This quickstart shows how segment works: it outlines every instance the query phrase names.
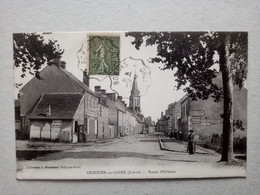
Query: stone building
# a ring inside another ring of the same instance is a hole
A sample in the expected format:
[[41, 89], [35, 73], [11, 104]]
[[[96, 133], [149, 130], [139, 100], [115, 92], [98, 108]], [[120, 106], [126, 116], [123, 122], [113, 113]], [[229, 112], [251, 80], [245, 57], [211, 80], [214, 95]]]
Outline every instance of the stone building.
[[[73, 125], [73, 132], [81, 131], [79, 134], [75, 132], [75, 136], [72, 141], [83, 141], [84, 138], [86, 141], [95, 140], [97, 137], [98, 107], [98, 98], [96, 94], [89, 89], [88, 85], [88, 79], [83, 72], [83, 82], [82, 82], [69, 72], [66, 69], [65, 63], [62, 63], [59, 58], [54, 60], [54, 65], [47, 66], [41, 70], [40, 75], [41, 79], [33, 78], [24, 86], [20, 89], [20, 95], [21, 127], [21, 133], [24, 139], [30, 139], [30, 134], [31, 122], [29, 117], [42, 96], [44, 94], [58, 93], [71, 94], [78, 93], [83, 96], [84, 108], [84, 114], [83, 116], [84, 120], [76, 121]], [[84, 134], [87, 136], [80, 136]]]
[[78, 138], [82, 136], [81, 133], [83, 129], [83, 125], [78, 124], [83, 124], [84, 120], [84, 97], [82, 94], [62, 93], [43, 93], [40, 99], [34, 108], [32, 112], [29, 117], [30, 121], [30, 140], [41, 140], [65, 142], [77, 142]]

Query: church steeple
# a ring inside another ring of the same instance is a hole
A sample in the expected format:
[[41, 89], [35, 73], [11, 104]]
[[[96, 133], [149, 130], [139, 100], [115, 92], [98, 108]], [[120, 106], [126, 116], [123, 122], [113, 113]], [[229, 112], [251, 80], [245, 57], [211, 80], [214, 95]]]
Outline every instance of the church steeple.
[[134, 79], [132, 87], [131, 94], [136, 95], [140, 95], [140, 92], [138, 88], [137, 79], [138, 76], [135, 74], [134, 77]]
[[138, 88], [137, 79], [138, 77], [135, 73], [134, 78], [134, 79], [131, 91], [130, 97], [129, 108], [134, 111], [140, 112], [140, 92]]

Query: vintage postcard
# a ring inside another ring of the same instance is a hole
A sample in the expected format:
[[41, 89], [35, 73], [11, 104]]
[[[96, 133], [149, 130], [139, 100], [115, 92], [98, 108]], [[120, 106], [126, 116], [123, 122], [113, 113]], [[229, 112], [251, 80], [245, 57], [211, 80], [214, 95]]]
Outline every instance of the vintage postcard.
[[248, 32], [220, 32], [216, 31], [180, 32], [164, 32], [71, 32], [57, 33], [51, 32], [13, 33], [13, 42], [16, 150], [17, 166], [17, 179], [63, 179], [144, 179], [246, 177], [247, 113]]

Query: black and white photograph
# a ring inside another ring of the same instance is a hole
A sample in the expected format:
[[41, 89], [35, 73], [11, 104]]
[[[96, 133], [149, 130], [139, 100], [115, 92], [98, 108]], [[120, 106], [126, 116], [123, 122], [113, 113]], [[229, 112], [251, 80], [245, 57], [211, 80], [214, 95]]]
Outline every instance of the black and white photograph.
[[18, 180], [32, 180], [36, 179], [47, 180], [112, 179], [170, 179], [246, 177], [247, 155], [247, 99], [248, 89], [247, 84], [248, 62], [248, 32], [243, 31], [122, 31], [91, 32], [26, 32], [13, 34], [13, 51], [15, 128], [16, 156], [16, 174]]

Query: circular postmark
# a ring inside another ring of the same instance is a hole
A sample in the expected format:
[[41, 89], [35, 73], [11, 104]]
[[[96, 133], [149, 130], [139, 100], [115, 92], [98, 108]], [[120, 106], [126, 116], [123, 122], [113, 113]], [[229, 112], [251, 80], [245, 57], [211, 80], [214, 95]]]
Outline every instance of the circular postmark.
[[123, 89], [131, 91], [133, 84], [135, 78], [137, 83], [138, 89], [140, 92], [140, 96], [142, 96], [146, 94], [149, 87], [150, 87], [151, 83], [151, 72], [150, 68], [146, 65], [142, 59], [136, 59], [132, 57], [129, 57], [122, 60], [120, 67], [120, 74], [118, 75], [113, 75], [109, 76], [110, 78], [111, 84], [111, 88], [113, 91], [117, 91], [117, 92]]

